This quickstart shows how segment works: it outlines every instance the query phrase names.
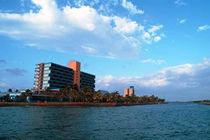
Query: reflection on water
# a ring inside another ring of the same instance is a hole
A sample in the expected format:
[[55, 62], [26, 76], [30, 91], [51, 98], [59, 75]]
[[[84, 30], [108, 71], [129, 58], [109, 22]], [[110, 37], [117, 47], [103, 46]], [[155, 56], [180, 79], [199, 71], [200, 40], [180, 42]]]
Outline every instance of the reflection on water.
[[44, 139], [48, 140], [57, 139], [109, 139], [182, 139], [210, 139], [210, 106], [200, 105], [189, 103], [171, 103], [163, 105], [128, 106], [126, 107], [0, 107], [0, 139], [6, 140], [9, 139]]

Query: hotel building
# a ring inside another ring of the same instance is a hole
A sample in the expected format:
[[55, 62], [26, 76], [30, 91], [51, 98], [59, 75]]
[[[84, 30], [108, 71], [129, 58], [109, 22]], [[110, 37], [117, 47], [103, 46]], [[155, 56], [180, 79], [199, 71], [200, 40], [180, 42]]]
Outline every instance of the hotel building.
[[95, 87], [95, 75], [94, 75], [80, 71], [80, 62], [76, 61], [73, 61], [69, 62], [67, 67], [63, 66], [53, 63], [44, 63], [36, 64], [35, 72], [35, 76], [34, 89], [37, 91], [39, 91], [47, 89], [59, 89], [64, 87], [67, 86], [77, 85], [77, 87], [81, 89], [85, 87], [90, 87], [93, 91]]
[[124, 91], [124, 97], [129, 96], [134, 96], [135, 95], [134, 86], [130, 86], [129, 88], [125, 88]]

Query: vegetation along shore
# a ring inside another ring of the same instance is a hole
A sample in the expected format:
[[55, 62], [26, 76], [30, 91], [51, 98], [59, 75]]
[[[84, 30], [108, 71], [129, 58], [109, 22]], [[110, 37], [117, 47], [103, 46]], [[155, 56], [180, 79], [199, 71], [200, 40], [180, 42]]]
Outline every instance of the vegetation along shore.
[[151, 96], [135, 96], [137, 95], [129, 96], [125, 96], [120, 95], [118, 91], [110, 92], [98, 91], [94, 91], [87, 87], [88, 88], [79, 89], [75, 86], [69, 86], [57, 91], [48, 89], [44, 91], [36, 92], [29, 90], [27, 90], [19, 95], [12, 99], [11, 98], [9, 94], [9, 92], [4, 96], [0, 97], [0, 106], [122, 106], [137, 105], [156, 104], [160, 104], [165, 103], [165, 100], [157, 97], [153, 95]]
[[203, 104], [206, 105], [210, 105], [210, 100], [201, 100], [199, 101], [193, 101], [193, 103]]

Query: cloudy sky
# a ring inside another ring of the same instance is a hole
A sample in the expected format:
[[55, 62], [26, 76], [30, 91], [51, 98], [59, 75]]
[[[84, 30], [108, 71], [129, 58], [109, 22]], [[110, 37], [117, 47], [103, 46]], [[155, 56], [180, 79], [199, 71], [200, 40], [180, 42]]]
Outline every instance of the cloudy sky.
[[43, 62], [54, 62], [65, 66], [69, 60], [77, 60], [82, 62], [82, 71], [88, 72], [96, 75], [96, 89], [102, 89], [111, 91], [118, 90], [121, 94], [124, 88], [134, 84], [137, 95], [156, 95], [169, 101], [185, 101], [203, 99], [210, 99], [210, 17], [209, 0], [113, 0], [106, 1], [102, 0], [4, 0], [0, 0], [0, 91], [4, 91], [10, 88], [17, 89], [31, 88], [33, 85], [35, 64]]

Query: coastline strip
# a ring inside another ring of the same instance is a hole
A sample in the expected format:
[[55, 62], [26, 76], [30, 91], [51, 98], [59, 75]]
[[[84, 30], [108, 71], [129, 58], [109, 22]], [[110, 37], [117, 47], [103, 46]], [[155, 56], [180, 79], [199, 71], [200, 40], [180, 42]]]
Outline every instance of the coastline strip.
[[[142, 105], [146, 105], [155, 104], [155, 103], [143, 103], [145, 104], [141, 103], [96, 103], [80, 102], [37, 102], [33, 103], [21, 102], [0, 102], [0, 107], [5, 107], [14, 106], [12, 107], [18, 106], [16, 107], [21, 106], [76, 106], [81, 107], [79, 106], [83, 107], [84, 106], [89, 107], [93, 106], [94, 107], [106, 107], [123, 106], [127, 106]], [[159, 103], [156, 103], [156, 105], [157, 104]]]

